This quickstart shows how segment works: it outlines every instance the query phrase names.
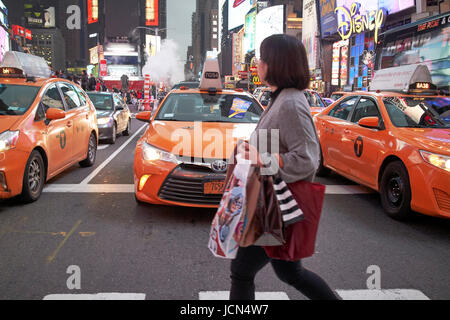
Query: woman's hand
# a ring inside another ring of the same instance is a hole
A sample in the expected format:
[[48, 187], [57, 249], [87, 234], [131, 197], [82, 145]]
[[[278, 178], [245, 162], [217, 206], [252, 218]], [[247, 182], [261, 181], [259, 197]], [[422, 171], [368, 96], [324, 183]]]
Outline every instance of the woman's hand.
[[237, 153], [241, 155], [242, 158], [247, 160], [251, 160], [253, 165], [254, 164], [258, 166], [258, 167], [262, 167], [263, 165], [259, 154], [257, 149], [256, 148], [245, 141], [244, 141], [239, 144], [237, 149]]

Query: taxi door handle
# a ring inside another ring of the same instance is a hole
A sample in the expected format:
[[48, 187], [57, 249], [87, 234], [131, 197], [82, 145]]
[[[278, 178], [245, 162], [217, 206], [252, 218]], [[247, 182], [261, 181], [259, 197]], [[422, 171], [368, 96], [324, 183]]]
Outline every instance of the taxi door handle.
[[350, 129], [344, 129], [344, 134], [349, 134], [351, 132]]
[[67, 122], [66, 126], [70, 128], [71, 126], [72, 128], [73, 123], [74, 122], [71, 121]]
[[89, 120], [89, 114], [87, 112], [85, 116], [87, 120], [88, 118]]

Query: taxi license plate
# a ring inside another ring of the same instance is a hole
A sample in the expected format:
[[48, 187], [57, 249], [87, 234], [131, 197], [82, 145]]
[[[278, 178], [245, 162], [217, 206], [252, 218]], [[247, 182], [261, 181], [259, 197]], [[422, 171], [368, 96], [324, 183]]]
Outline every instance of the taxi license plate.
[[204, 183], [204, 194], [222, 194], [224, 190], [225, 186], [225, 181], [209, 181]]

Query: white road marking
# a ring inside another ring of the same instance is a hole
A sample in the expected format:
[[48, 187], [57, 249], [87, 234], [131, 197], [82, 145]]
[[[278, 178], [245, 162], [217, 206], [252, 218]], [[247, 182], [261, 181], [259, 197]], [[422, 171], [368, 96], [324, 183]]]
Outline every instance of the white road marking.
[[367, 194], [374, 193], [375, 191], [369, 188], [359, 185], [326, 185], [326, 194], [335, 194], [339, 195], [348, 194]]
[[[134, 184], [49, 184], [44, 188], [44, 192], [49, 193], [66, 193], [64, 192], [73, 193], [134, 193]], [[326, 194], [339, 195], [366, 194], [373, 192], [361, 186], [335, 185], [327, 185], [326, 188]]]
[[132, 184], [79, 184], [49, 184], [44, 188], [43, 192], [48, 193], [134, 193], [134, 185]]
[[431, 300], [424, 294], [420, 290], [407, 289], [390, 289], [386, 290], [335, 290], [341, 296], [343, 300]]
[[[230, 292], [228, 291], [201, 291], [203, 292], [199, 292], [199, 300], [229, 300], [229, 296]], [[256, 292], [255, 295], [255, 299], [258, 300], [290, 300], [288, 296], [285, 292]]]
[[111, 146], [109, 145], [100, 145], [96, 148], [99, 150], [103, 150], [108, 148], [109, 147]]
[[45, 296], [42, 300], [145, 300], [147, 294], [131, 293], [99, 293], [97, 294], [53, 294]]
[[87, 177], [81, 182], [81, 185], [86, 185], [104, 168], [133, 140], [142, 130], [147, 128], [148, 125], [144, 125], [136, 131], [125, 143], [112, 154], [99, 166]]

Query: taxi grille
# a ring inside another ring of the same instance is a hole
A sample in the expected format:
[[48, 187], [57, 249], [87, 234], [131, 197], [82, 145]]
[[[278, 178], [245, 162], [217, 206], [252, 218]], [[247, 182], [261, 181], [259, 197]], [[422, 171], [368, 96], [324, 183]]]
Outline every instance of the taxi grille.
[[[208, 205], [219, 205], [222, 195], [220, 194], [204, 194], [203, 185], [204, 181], [208, 178], [211, 179], [211, 170], [207, 170], [206, 168], [195, 168], [193, 166], [183, 168], [179, 168], [170, 174], [164, 182], [159, 191], [159, 198], [165, 200], [189, 204]], [[225, 179], [225, 175], [214, 175], [214, 180], [221, 180]]]
[[445, 192], [441, 190], [433, 188], [435, 189], [433, 189], [435, 196], [436, 200], [440, 209], [444, 211], [450, 212], [450, 196]]

